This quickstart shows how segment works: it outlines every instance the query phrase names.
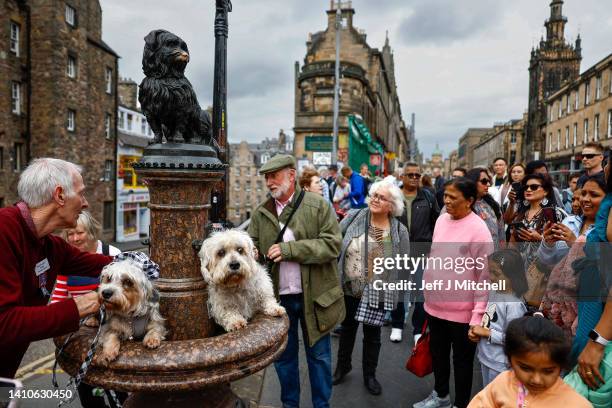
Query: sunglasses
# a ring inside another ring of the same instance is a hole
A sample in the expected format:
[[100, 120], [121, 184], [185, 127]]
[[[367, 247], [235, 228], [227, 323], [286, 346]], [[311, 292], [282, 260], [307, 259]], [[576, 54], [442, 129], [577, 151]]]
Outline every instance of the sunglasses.
[[403, 176], [406, 177], [410, 178], [417, 179], [421, 177], [421, 174], [417, 173], [404, 173]]
[[602, 154], [583, 154], [582, 157], [588, 159], [592, 159], [597, 156], [599, 156]]
[[525, 186], [526, 188], [527, 189], [525, 190], [536, 191], [543, 186], [539, 184], [529, 184]]
[[489, 185], [491, 184], [491, 180], [487, 178], [483, 178], [479, 180], [480, 183], [484, 185]]

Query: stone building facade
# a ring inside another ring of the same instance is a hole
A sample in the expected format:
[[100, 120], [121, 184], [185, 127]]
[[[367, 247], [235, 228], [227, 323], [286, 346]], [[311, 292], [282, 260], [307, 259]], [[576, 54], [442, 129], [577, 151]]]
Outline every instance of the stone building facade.
[[258, 205], [266, 199], [268, 191], [266, 187], [264, 176], [259, 174], [259, 168], [275, 155], [281, 153], [291, 153], [293, 149], [292, 140], [281, 130], [278, 138], [267, 139], [260, 143], [249, 143], [245, 141], [230, 145], [230, 159], [228, 203], [228, 208], [227, 212], [229, 221], [238, 226], [247, 219]]
[[491, 130], [482, 136], [479, 143], [474, 147], [472, 167], [491, 167], [493, 159], [497, 157], [503, 157], [510, 165], [519, 162], [523, 162], [522, 151], [521, 152], [524, 133], [526, 116], [522, 119], [517, 119], [511, 120], [505, 123], [496, 124]]
[[532, 49], [529, 70], [529, 91], [528, 114], [525, 142], [523, 146], [523, 156], [525, 160], [542, 159], [544, 153], [546, 117], [546, 109], [545, 102], [547, 98], [561, 88], [565, 82], [572, 81], [580, 75], [581, 50], [581, 40], [579, 35], [574, 46], [565, 41], [564, 32], [567, 19], [562, 13], [563, 0], [553, 0], [550, 4], [550, 18], [545, 21], [546, 33], [546, 39], [542, 38], [537, 49]]
[[460, 137], [457, 155], [457, 160], [458, 166], [468, 169], [472, 168], [474, 165], [474, 160], [473, 156], [475, 147], [480, 143], [481, 137], [493, 130], [492, 128], [468, 128], [464, 135]]
[[313, 34], [309, 34], [306, 44], [307, 50], [303, 65], [295, 62], [295, 121], [294, 130], [295, 136], [294, 153], [298, 159], [306, 158], [312, 161], [314, 152], [308, 149], [308, 138], [315, 136], [331, 136], [333, 132], [333, 116], [336, 20], [336, 7], [340, 7], [342, 18], [340, 37], [341, 92], [339, 114], [338, 160], [347, 163], [349, 141], [348, 114], [356, 114], [361, 117], [371, 133], [384, 148], [386, 159], [386, 170], [391, 171], [400, 158], [404, 159], [409, 156], [408, 131], [402, 117], [395, 79], [393, 54], [387, 38], [382, 50], [370, 46], [366, 41], [366, 34], [353, 25], [354, 10], [350, 1], [337, 4], [333, 0], [327, 13], [328, 19], [327, 29]]
[[148, 207], [149, 199], [149, 191], [133, 169], [133, 163], [139, 161], [143, 154], [143, 150], [153, 139], [153, 133], [137, 103], [138, 84], [130, 79], [120, 79], [118, 87], [119, 101], [117, 139], [117, 157], [116, 230], [116, 241], [121, 242], [139, 240], [149, 236], [150, 212]]
[[582, 73], [578, 78], [566, 84], [548, 98], [547, 103], [547, 123], [545, 128], [546, 140], [546, 161], [550, 163], [551, 170], [566, 173], [579, 169], [581, 162], [579, 155], [584, 144], [593, 141], [599, 142], [608, 147], [612, 146], [612, 53]]
[[118, 55], [101, 39], [102, 11], [98, 0], [88, 0], [59, 2], [47, 0], [6, 0], [0, 4], [0, 26], [5, 34], [0, 36], [0, 143], [0, 204], [8, 205], [17, 200], [16, 187], [20, 172], [33, 157], [54, 157], [72, 161], [82, 166], [91, 213], [103, 224], [103, 239], [113, 240], [115, 225], [115, 163]]

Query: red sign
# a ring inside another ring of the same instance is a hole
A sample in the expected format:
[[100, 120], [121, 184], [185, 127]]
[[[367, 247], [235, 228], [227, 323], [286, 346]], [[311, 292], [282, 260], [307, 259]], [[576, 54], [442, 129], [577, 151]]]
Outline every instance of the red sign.
[[371, 166], [380, 166], [381, 162], [381, 156], [378, 154], [374, 154], [376, 155], [370, 155], [370, 159], [369, 161]]

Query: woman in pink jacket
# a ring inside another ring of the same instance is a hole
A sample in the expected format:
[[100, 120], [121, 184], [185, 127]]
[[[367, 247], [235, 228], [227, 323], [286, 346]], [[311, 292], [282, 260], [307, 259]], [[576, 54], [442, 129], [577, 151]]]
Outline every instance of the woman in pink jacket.
[[471, 326], [480, 324], [487, 304], [487, 295], [491, 284], [488, 280], [487, 265], [487, 256], [493, 252], [493, 242], [491, 234], [484, 221], [472, 211], [477, 195], [477, 185], [466, 177], [452, 180], [445, 185], [444, 198], [446, 213], [440, 216], [436, 223], [433, 235], [431, 252], [426, 260], [426, 267], [423, 280], [425, 302], [424, 307], [427, 314], [430, 337], [430, 343], [435, 381], [434, 390], [425, 400], [414, 404], [414, 408], [452, 408], [449, 392], [451, 347], [452, 351], [455, 382], [455, 398], [454, 405], [459, 408], [465, 408], [469, 403], [472, 385], [473, 363], [476, 345], [468, 339], [468, 333]]

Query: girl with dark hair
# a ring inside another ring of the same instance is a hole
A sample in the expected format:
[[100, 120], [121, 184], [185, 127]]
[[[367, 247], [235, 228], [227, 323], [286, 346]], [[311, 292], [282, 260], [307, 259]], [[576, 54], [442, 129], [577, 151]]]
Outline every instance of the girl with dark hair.
[[593, 407], [590, 403], [562, 380], [560, 376], [561, 370], [567, 368], [569, 350], [570, 346], [568, 341], [564, 336], [562, 330], [546, 319], [539, 317], [530, 316], [516, 319], [509, 323], [506, 331], [504, 351], [512, 369], [504, 372], [478, 393], [470, 403], [469, 407], [474, 408], [485, 407], [489, 408], [516, 407], [542, 408], [559, 407], [586, 408]]
[[466, 177], [474, 182], [477, 187], [477, 198], [474, 204], [473, 211], [484, 221], [492, 236], [495, 250], [499, 249], [500, 245], [506, 242], [505, 236], [504, 225], [500, 206], [488, 192], [489, 187], [491, 184], [491, 178], [487, 170], [483, 168], [474, 168], [467, 172]]
[[573, 262], [585, 256], [584, 245], [593, 229], [596, 215], [606, 194], [604, 181], [599, 177], [588, 177], [580, 192], [581, 205], [584, 211], [582, 216], [569, 216], [560, 223], [548, 223], [544, 229], [544, 238], [537, 253], [538, 259], [543, 263], [554, 267], [550, 275], [545, 293], [539, 309], [550, 319], [563, 329], [568, 338], [573, 338], [576, 334], [578, 319], [578, 308], [576, 300], [578, 293], [578, 278], [572, 266]]
[[[430, 332], [430, 345], [435, 381], [434, 390], [426, 399], [413, 405], [414, 408], [437, 407], [452, 407], [449, 391], [451, 347], [453, 351], [453, 362], [455, 386], [455, 406], [465, 408], [469, 400], [472, 386], [473, 362], [476, 344], [469, 340], [468, 335], [471, 326], [480, 325], [487, 303], [488, 292], [484, 290], [468, 289], [457, 289], [462, 282], [477, 282], [480, 286], [488, 279], [486, 258], [493, 250], [493, 243], [491, 235], [484, 221], [472, 211], [478, 194], [476, 184], [467, 178], [457, 178], [445, 183], [444, 202], [447, 212], [439, 216], [434, 229], [431, 248], [423, 278], [424, 307]], [[447, 268], [434, 260], [453, 260], [453, 267]], [[434, 286], [436, 281], [439, 286]]]
[[491, 282], [503, 284], [498, 291], [490, 291], [487, 307], [480, 326], [471, 327], [468, 338], [477, 344], [477, 355], [481, 365], [481, 371], [483, 379], [483, 386], [487, 385], [492, 381], [502, 372], [508, 369], [508, 362], [504, 355], [503, 347], [504, 343], [504, 332], [511, 321], [524, 315], [528, 311], [522, 300], [522, 296], [527, 290], [527, 283], [524, 271], [522, 257], [517, 251], [510, 249], [503, 249], [493, 253], [489, 258], [489, 271]]

